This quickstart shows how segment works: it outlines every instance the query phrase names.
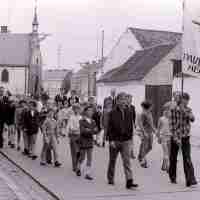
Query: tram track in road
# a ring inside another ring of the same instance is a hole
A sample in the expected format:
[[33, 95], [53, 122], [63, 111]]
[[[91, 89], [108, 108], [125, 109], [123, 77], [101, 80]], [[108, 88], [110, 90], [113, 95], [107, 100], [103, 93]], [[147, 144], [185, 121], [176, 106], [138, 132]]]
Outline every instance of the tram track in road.
[[[20, 193], [18, 200], [62, 200], [55, 193], [50, 190], [44, 185], [42, 184], [35, 178], [29, 173], [26, 171], [11, 159], [4, 153], [0, 150], [0, 161], [1, 159], [0, 166], [0, 170], [3, 174], [1, 175], [4, 176], [6, 180], [4, 181], [12, 188], [10, 189], [16, 190], [15, 192], [19, 194]], [[12, 181], [7, 181], [7, 180], [11, 180]]]

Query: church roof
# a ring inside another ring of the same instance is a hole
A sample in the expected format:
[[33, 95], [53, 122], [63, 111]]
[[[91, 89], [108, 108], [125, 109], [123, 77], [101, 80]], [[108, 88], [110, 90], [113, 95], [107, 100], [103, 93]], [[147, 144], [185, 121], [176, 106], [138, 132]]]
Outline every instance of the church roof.
[[121, 66], [110, 71], [103, 75], [99, 81], [97, 82], [102, 82], [106, 83], [113, 82], [121, 82], [134, 80], [139, 81], [143, 79], [161, 60], [163, 58], [177, 45], [175, 44], [165, 44], [157, 46], [148, 49], [137, 51], [136, 52], [126, 63]]
[[4, 33], [0, 33], [0, 65], [22, 66], [27, 66], [29, 65], [30, 53], [30, 35], [28, 34], [20, 34]]
[[132, 27], [128, 28], [134, 35], [144, 49], [147, 48], [148, 48], [162, 44], [171, 43], [176, 43], [180, 41], [182, 36], [182, 34], [181, 33], [165, 31], [153, 30], [147, 29], [131, 28]]

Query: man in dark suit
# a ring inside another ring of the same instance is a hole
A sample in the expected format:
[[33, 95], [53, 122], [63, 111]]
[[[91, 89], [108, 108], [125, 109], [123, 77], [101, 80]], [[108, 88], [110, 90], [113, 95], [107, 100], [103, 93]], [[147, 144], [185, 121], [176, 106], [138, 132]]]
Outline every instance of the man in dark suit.
[[34, 161], [37, 157], [35, 151], [37, 136], [39, 129], [39, 124], [40, 126], [39, 119], [39, 114], [36, 108], [37, 106], [36, 102], [32, 100], [29, 102], [30, 108], [25, 112], [24, 117], [24, 123], [23, 125], [24, 131], [27, 135], [28, 145], [28, 151], [30, 156]]
[[[127, 107], [130, 111], [132, 116], [133, 127], [135, 128], [136, 127], [135, 123], [136, 117], [136, 113], [135, 106], [132, 104], [133, 102], [132, 98], [133, 99], [132, 95], [128, 94], [127, 95]], [[134, 152], [134, 138], [133, 137], [132, 143], [133, 141], [132, 147], [131, 156], [134, 160], [136, 158]], [[134, 135], [132, 136], [134, 137]]]
[[3, 129], [5, 121], [4, 108], [3, 96], [4, 94], [4, 87], [0, 87], [0, 148], [3, 148]]
[[128, 108], [127, 107], [127, 95], [124, 93], [120, 93], [117, 97], [117, 103], [115, 107], [110, 113], [107, 133], [110, 146], [109, 150], [109, 163], [107, 175], [108, 181], [109, 184], [114, 185], [114, 178], [116, 161], [119, 153], [120, 153], [123, 161], [124, 171], [125, 171], [126, 183], [126, 188], [129, 189], [133, 189], [137, 187], [138, 187], [138, 185], [133, 183], [133, 179], [131, 163], [132, 138], [133, 134], [133, 118], [132, 114]]

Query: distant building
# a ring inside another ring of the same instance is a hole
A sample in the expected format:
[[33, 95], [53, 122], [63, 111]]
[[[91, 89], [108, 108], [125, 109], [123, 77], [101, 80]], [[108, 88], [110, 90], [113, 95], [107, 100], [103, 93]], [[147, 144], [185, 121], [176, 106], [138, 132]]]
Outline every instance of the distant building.
[[69, 73], [71, 73], [71, 71], [66, 69], [50, 69], [48, 70], [44, 70], [43, 73], [43, 87], [45, 91], [47, 91], [50, 97], [53, 98], [59, 93], [62, 86], [62, 84], [65, 78], [68, 74]]
[[90, 63], [84, 63], [79, 71], [73, 74], [71, 84], [71, 89], [77, 91], [78, 95], [82, 97], [82, 99], [86, 99], [90, 96], [96, 96], [96, 78], [97, 74], [101, 69], [102, 66], [100, 61], [96, 62], [94, 61]]
[[35, 8], [35, 12], [33, 21], [32, 26], [32, 33], [13, 33], [9, 31], [7, 26], [1, 26], [0, 39], [0, 85], [4, 87], [14, 94], [26, 94], [30, 93], [35, 95], [40, 93], [40, 89], [42, 84], [41, 80], [42, 70], [42, 57], [40, 47], [40, 43], [45, 37], [41, 38], [41, 36], [38, 32], [39, 24], [37, 14], [37, 8]]

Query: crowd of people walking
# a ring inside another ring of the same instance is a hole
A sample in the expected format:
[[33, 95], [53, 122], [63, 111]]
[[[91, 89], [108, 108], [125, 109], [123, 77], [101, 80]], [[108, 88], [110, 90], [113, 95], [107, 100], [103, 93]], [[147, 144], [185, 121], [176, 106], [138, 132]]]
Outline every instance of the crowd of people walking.
[[[7, 133], [9, 147], [13, 149], [22, 150], [23, 155], [35, 160], [39, 157], [36, 153], [38, 134], [42, 133], [43, 143], [40, 159], [41, 166], [45, 166], [48, 164], [54, 164], [54, 168], [62, 165], [59, 155], [58, 147], [60, 140], [68, 137], [72, 161], [72, 169], [76, 176], [82, 176], [82, 164], [86, 159], [86, 171], [85, 178], [88, 180], [93, 180], [91, 170], [93, 159], [93, 151], [94, 145], [105, 147], [107, 141], [109, 145], [109, 160], [107, 174], [107, 178], [108, 184], [115, 185], [115, 171], [117, 158], [120, 153], [123, 163], [125, 178], [125, 185], [127, 189], [133, 189], [139, 186], [133, 179], [132, 164], [131, 159], [137, 159], [142, 168], [149, 168], [148, 155], [151, 151], [153, 147], [153, 141], [156, 136], [158, 143], [162, 145], [163, 155], [163, 162], [160, 168], [169, 174], [169, 179], [172, 184], [176, 184], [177, 178], [176, 172], [178, 151], [181, 150], [183, 155], [183, 162], [187, 188], [188, 187], [197, 185], [191, 158], [191, 148], [190, 141], [191, 123], [196, 121], [191, 108], [187, 107], [190, 99], [189, 94], [176, 92], [173, 96], [173, 100], [166, 103], [163, 107], [163, 114], [156, 125], [152, 115], [153, 105], [148, 100], [141, 103], [142, 112], [137, 115], [133, 102], [132, 95], [121, 92], [117, 95], [115, 90], [112, 90], [110, 96], [104, 99], [103, 106], [96, 104], [95, 97], [89, 97], [88, 102], [81, 102], [75, 91], [72, 91], [70, 99], [60, 94], [55, 97], [54, 101], [50, 100], [43, 102], [31, 98], [13, 99], [11, 95], [5, 94], [4, 87], [0, 87], [0, 149], [5, 145], [4, 139]], [[138, 135], [141, 141], [138, 156], [135, 155], [134, 135]], [[102, 142], [100, 145], [98, 138], [103, 134]]]

